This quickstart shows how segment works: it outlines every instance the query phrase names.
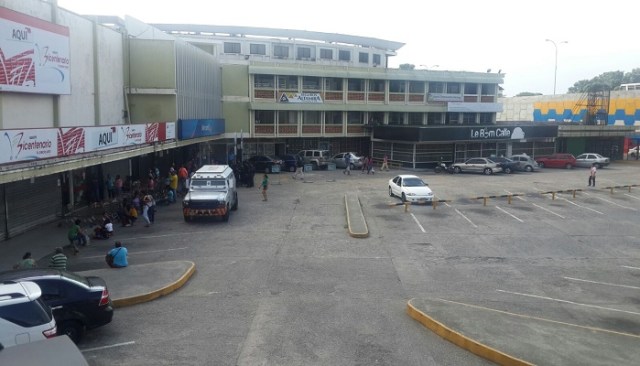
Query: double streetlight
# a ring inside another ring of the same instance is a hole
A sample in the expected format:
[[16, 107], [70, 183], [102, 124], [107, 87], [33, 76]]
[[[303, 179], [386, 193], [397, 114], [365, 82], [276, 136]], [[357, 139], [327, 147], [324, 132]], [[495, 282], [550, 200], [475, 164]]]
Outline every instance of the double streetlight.
[[557, 70], [558, 48], [558, 44], [567, 43], [569, 42], [567, 41], [562, 41], [557, 43], [553, 40], [549, 39], [544, 40], [550, 42], [554, 45], [555, 51], [555, 57], [554, 76], [554, 84], [553, 93], [555, 96], [556, 92]]

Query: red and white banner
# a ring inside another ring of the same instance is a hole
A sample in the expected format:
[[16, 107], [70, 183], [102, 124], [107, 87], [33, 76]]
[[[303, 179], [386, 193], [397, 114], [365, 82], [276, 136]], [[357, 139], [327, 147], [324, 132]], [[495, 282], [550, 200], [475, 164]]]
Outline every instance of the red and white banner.
[[49, 22], [2, 7], [0, 7], [0, 91], [6, 91], [51, 94], [70, 94], [70, 51], [69, 28]]
[[0, 164], [15, 163], [25, 161], [68, 156], [97, 151], [139, 145], [145, 145], [175, 139], [175, 122], [146, 124], [92, 127], [79, 127], [43, 129], [1, 130], [2, 136], [0, 140]]

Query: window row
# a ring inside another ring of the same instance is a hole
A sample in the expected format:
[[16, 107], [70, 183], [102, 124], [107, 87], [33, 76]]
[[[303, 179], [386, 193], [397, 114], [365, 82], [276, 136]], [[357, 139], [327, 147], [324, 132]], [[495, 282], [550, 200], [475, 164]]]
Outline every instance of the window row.
[[341, 111], [294, 111], [254, 110], [254, 121], [256, 125], [263, 124], [298, 124], [299, 120], [303, 124], [326, 124], [341, 125], [346, 122], [347, 124], [394, 125], [398, 126], [403, 125], [419, 126], [432, 125], [490, 125], [495, 123], [495, 113], [469, 113], [447, 112], [431, 112], [427, 113], [415, 112], [374, 112], [352, 111], [345, 112]]
[[[293, 52], [295, 49], [295, 59], [300, 60], [326, 60], [351, 62], [356, 60], [352, 57], [355, 51], [340, 49], [305, 46], [298, 46], [286, 44], [273, 44], [271, 47], [271, 53], [272, 57], [284, 59], [292, 58]], [[381, 65], [382, 58], [381, 54], [365, 52], [357, 52], [357, 62], [365, 64], [369, 64], [371, 59], [372, 65]], [[224, 42], [222, 51], [226, 54], [243, 54], [242, 49], [243, 44], [239, 42]], [[267, 44], [257, 43], [249, 43], [249, 54], [267, 56]]]
[[344, 91], [346, 86], [347, 91], [384, 93], [387, 88], [390, 93], [403, 93], [407, 92], [417, 94], [432, 93], [477, 95], [479, 91], [484, 95], [496, 95], [497, 89], [497, 84], [487, 84], [452, 82], [433, 82], [398, 80], [364, 79], [349, 78], [349, 79], [326, 77], [279, 75], [255, 74], [254, 79], [254, 89], [275, 89], [277, 84], [277, 90], [302, 91]]

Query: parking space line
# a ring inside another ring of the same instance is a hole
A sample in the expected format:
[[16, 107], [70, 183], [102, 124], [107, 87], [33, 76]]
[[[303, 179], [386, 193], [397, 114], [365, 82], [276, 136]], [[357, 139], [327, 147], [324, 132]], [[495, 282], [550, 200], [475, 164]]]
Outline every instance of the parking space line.
[[496, 291], [509, 294], [528, 297], [559, 302], [573, 305], [586, 307], [598, 309], [624, 313], [635, 315], [640, 315], [640, 313], [636, 312], [618, 309], [599, 306], [595, 305], [579, 303], [567, 300], [560, 299], [549, 297], [530, 294], [527, 294], [497, 289]]
[[117, 347], [126, 346], [135, 344], [135, 341], [130, 341], [128, 342], [118, 343], [116, 344], [98, 347], [83, 349], [79, 350], [82, 352], [89, 352], [107, 349]]
[[640, 287], [628, 285], [612, 284], [614, 283], [601, 282], [589, 280], [575, 278], [569, 277], [563, 277], [564, 279], [581, 282], [596, 284], [612, 286], [619, 287], [634, 289], [640, 289]]
[[[559, 217], [563, 219], [565, 219], [565, 217], [553, 211], [542, 206], [541, 206], [529, 201], [526, 199], [520, 196], [517, 196], [515, 197], [523, 201], [531, 204], [536, 207], [548, 212]], [[512, 193], [506, 190], [504, 191], [508, 193], [506, 194], [512, 194]]]
[[522, 223], [524, 222], [523, 220], [510, 213], [503, 209], [498, 206], [495, 206], [497, 209], [510, 216]]
[[454, 210], [461, 216], [467, 220], [473, 227], [477, 228], [477, 225], [474, 223], [467, 217], [463, 214], [457, 209]]
[[622, 267], [630, 269], [633, 269], [640, 270], [640, 267], [626, 266], [623, 265]]
[[423, 233], [425, 233], [426, 232], [424, 228], [420, 223], [416, 217], [413, 213], [409, 214], [411, 215], [416, 223]]
[[578, 207], [580, 207], [594, 212], [599, 214], [603, 215], [605, 214], [601, 212], [591, 208], [584, 206], [580, 205], [565, 198], [561, 197], [558, 198], [564, 200], [566, 200], [565, 201]]
[[593, 195], [586, 192], [584, 192], [585, 195], [594, 197], [606, 202], [620, 207], [623, 208], [635, 211], [639, 211], [637, 209], [619, 204], [615, 202], [608, 200], [604, 198]]
[[633, 195], [631, 195], [627, 193], [624, 194], [624, 195], [637, 200], [640, 200], [640, 197], [637, 197]]

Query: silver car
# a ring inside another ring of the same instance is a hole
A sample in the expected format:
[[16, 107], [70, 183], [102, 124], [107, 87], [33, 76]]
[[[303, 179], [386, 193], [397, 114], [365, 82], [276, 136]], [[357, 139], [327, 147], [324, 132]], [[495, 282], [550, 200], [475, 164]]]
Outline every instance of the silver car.
[[537, 169], [538, 169], [538, 165], [536, 161], [531, 157], [526, 154], [517, 154], [512, 156], [509, 158], [517, 163], [518, 170], [526, 171], [527, 172], [531, 172]]
[[342, 169], [346, 168], [345, 157], [347, 154], [350, 155], [350, 163], [351, 169], [358, 169], [362, 167], [363, 162], [363, 158], [358, 156], [353, 152], [343, 152], [333, 156], [330, 160], [332, 162], [336, 165], [336, 168]]
[[455, 173], [468, 172], [476, 172], [483, 173], [487, 175], [503, 171], [499, 164], [487, 158], [472, 158], [462, 163], [457, 163], [453, 164], [453, 169]]
[[609, 157], [603, 157], [602, 155], [595, 153], [584, 153], [576, 157], [576, 166], [581, 167], [590, 167], [595, 164], [597, 168], [601, 168], [609, 165], [610, 161]]

